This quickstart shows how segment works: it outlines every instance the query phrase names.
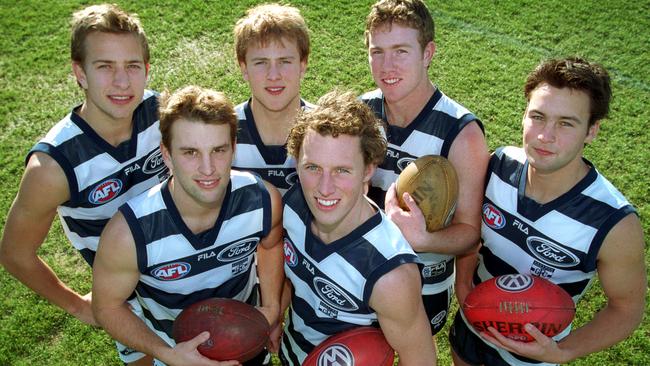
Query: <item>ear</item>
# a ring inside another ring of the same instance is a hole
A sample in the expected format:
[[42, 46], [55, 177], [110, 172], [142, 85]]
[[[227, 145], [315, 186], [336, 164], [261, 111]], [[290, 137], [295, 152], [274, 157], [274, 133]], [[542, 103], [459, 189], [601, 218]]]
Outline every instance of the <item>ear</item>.
[[595, 123], [589, 127], [584, 142], [586, 144], [590, 143], [596, 138], [599, 131], [600, 125], [600, 120], [596, 121], [595, 122]]
[[244, 62], [240, 62], [239, 65], [242, 76], [245, 81], [249, 81], [249, 77], [246, 63]]
[[363, 181], [365, 183], [369, 182], [372, 177], [376, 171], [377, 165], [373, 163], [371, 163], [365, 167], [365, 169]]
[[78, 83], [82, 88], [82, 89], [87, 90], [88, 88], [88, 84], [86, 75], [82, 65], [79, 63], [73, 60], [72, 65], [72, 69], [76, 79]]
[[428, 67], [432, 60], [435, 54], [436, 50], [436, 44], [432, 41], [431, 41], [424, 47], [423, 52], [423, 58], [427, 67]]
[[305, 59], [300, 61], [300, 79], [304, 79], [303, 78], [307, 70], [308, 59], [306, 57]]
[[162, 142], [160, 144], [160, 148], [163, 159], [164, 162], [168, 169], [173, 173], [173, 164], [171, 158], [171, 153]]
[[146, 80], [149, 81], [150, 64], [148, 63], [146, 64], [145, 65], [145, 72]]

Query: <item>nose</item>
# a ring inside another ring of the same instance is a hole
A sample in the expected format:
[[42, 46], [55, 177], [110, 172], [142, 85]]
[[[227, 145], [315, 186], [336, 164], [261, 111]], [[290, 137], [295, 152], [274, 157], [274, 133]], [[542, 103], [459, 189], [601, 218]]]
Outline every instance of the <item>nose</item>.
[[329, 196], [335, 192], [335, 186], [331, 174], [327, 173], [323, 173], [320, 177], [319, 180], [318, 189], [319, 193], [325, 197]]
[[123, 67], [116, 67], [114, 72], [113, 75], [113, 85], [119, 88], [124, 89], [128, 88], [130, 84], [130, 79], [127, 70]]
[[199, 173], [206, 176], [210, 176], [214, 173], [215, 169], [215, 165], [212, 158], [210, 154], [202, 154], [199, 165]]
[[556, 135], [555, 124], [551, 122], [548, 122], [543, 125], [538, 134], [538, 138], [541, 142], [548, 143], [554, 142], [555, 140]]
[[382, 64], [383, 68], [388, 69], [389, 69], [393, 68], [394, 64], [394, 61], [391, 53], [389, 52], [385, 52], [383, 55]]
[[277, 80], [281, 78], [280, 65], [276, 62], [270, 62], [269, 65], [267, 74], [267, 78], [270, 80]]

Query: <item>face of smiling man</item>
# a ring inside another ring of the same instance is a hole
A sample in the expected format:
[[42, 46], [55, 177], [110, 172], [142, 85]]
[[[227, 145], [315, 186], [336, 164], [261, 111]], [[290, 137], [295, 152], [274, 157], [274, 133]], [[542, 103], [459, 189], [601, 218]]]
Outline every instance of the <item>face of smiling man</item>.
[[364, 195], [364, 188], [374, 171], [374, 166], [365, 166], [363, 159], [359, 137], [341, 134], [337, 137], [323, 136], [311, 129], [305, 135], [301, 150], [297, 168], [299, 177], [305, 198], [314, 218], [312, 228], [324, 241], [335, 240], [346, 235], [360, 224], [359, 219], [369, 207]]

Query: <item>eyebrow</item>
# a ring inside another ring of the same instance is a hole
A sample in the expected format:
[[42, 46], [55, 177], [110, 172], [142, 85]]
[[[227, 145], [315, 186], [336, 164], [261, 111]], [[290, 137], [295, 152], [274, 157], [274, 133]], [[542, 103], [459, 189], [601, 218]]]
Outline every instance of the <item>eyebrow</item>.
[[[577, 123], [582, 123], [582, 121], [578, 118], [574, 116], [560, 116], [559, 119], [565, 120], [569, 120], [574, 121]], [[539, 114], [545, 116], [546, 116], [546, 114], [536, 109], [529, 109], [528, 112], [528, 114], [533, 113]]]
[[[109, 60], [99, 59], [91, 62], [91, 64], [102, 63], [114, 64], [118, 62], [114, 60]], [[131, 64], [136, 63], [144, 64], [144, 62], [145, 61], [136, 59], [134, 60], [130, 60], [126, 61], [127, 64]]]

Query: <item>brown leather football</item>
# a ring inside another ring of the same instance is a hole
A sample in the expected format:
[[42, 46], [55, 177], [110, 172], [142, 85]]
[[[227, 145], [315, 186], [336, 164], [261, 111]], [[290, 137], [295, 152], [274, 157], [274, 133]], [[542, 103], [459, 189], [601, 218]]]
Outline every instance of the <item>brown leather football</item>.
[[458, 180], [455, 169], [447, 159], [441, 156], [431, 155], [425, 155], [411, 162], [399, 175], [396, 186], [399, 204], [402, 209], [409, 210], [401, 197], [405, 191], [413, 197], [425, 218], [427, 231], [434, 232], [449, 225], [455, 211], [458, 197]]

